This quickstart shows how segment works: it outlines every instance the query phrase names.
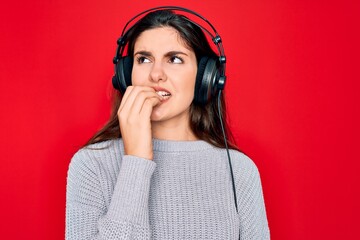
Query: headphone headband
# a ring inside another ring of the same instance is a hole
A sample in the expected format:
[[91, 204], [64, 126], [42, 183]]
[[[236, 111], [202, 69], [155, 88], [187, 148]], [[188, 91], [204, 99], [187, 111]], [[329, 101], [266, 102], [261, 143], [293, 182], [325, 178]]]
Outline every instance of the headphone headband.
[[207, 23], [210, 27], [214, 33], [213, 34], [206, 28], [188, 18], [189, 21], [197, 26], [210, 36], [213, 42], [216, 46], [219, 54], [219, 63], [223, 65], [222, 71], [223, 69], [222, 75], [225, 76], [226, 58], [224, 51], [223, 45], [222, 44], [222, 40], [220, 36], [213, 25], [204, 17], [198, 13], [192, 10], [185, 8], [177, 6], [161, 6], [148, 9], [139, 13], [130, 19], [125, 25], [123, 29], [120, 37], [117, 41], [118, 46], [116, 50], [116, 54], [113, 60], [113, 63], [116, 64], [121, 57], [125, 48], [127, 41], [127, 34], [139, 20], [132, 25], [132, 26], [128, 28], [129, 24], [139, 17], [143, 15], [154, 11], [161, 10], [171, 10], [184, 12], [189, 13], [197, 17]]

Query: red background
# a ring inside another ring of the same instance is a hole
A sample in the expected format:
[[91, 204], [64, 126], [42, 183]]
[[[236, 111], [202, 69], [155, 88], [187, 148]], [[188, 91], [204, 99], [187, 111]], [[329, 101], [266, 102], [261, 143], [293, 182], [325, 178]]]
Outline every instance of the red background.
[[216, 27], [223, 39], [228, 62], [226, 93], [232, 127], [239, 147], [252, 158], [260, 170], [272, 239], [354, 239], [358, 237], [359, 201], [359, 105], [359, 1], [284, 1], [247, 0], [241, 1], [130, 1], [126, 2], [117, 0], [103, 1], [75, 0], [31, 1], [19, 0], [1, 4], [0, 17], [0, 103], [0, 135], [1, 239], [64, 239], [66, 178], [67, 168], [72, 155], [108, 119], [110, 108], [111, 79], [113, 72], [112, 58], [115, 52], [116, 42], [125, 22], [139, 11], [158, 5], [179, 5], [191, 8], [207, 17]]

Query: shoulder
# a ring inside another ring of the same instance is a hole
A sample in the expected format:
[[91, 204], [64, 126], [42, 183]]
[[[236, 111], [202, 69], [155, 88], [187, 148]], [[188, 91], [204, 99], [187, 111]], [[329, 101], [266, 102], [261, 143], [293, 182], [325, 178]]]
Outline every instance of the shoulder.
[[[230, 158], [231, 160], [232, 166], [234, 170], [238, 170], [241, 169], [242, 171], [251, 172], [258, 172], [258, 169], [254, 161], [248, 156], [242, 152], [239, 151], [234, 149], [229, 149]], [[220, 148], [213, 146], [212, 145], [212, 149], [209, 149], [211, 154], [215, 155], [219, 154], [221, 157], [221, 159], [228, 159], [227, 150], [224, 148]]]
[[254, 184], [258, 185], [260, 182], [260, 175], [259, 170], [256, 164], [250, 157], [245, 154], [241, 152], [236, 150], [231, 149], [229, 150], [234, 176], [237, 183], [237, 184], [242, 185], [244, 184], [247, 185], [251, 183], [251, 185]]
[[244, 170], [242, 171], [258, 172], [258, 169], [254, 161], [248, 156], [240, 151], [231, 149], [232, 150], [229, 150], [232, 162], [232, 163], [235, 167]]
[[254, 161], [244, 153], [234, 150], [229, 150], [231, 158], [233, 173], [234, 173], [235, 185], [237, 189], [238, 195], [242, 197], [239, 198], [242, 199], [250, 196], [253, 194], [259, 193], [259, 196], [262, 195], [262, 187], [260, 173], [258, 168]]
[[75, 153], [72, 158], [69, 165], [69, 172], [79, 173], [88, 172], [94, 173], [99, 170], [108, 169], [114, 168], [114, 165], [117, 165], [123, 154], [123, 145], [120, 139], [111, 140], [93, 144], [87, 146], [82, 148]]
[[113, 139], [115, 140], [110, 140], [97, 143], [86, 146], [77, 151], [74, 155], [72, 159], [72, 160], [76, 161], [80, 161], [84, 159], [88, 159], [90, 160], [97, 161], [104, 158], [104, 157], [114, 155], [123, 152], [123, 147], [122, 140], [120, 139]]
[[[256, 178], [259, 174], [258, 168], [253, 160], [248, 156], [242, 152], [239, 151], [234, 149], [229, 149], [230, 158], [232, 167], [235, 177], [243, 179], [244, 178], [254, 177]], [[228, 157], [227, 150], [224, 148], [219, 148], [215, 146], [211, 146], [211, 148], [207, 149], [207, 156], [211, 156], [213, 159], [217, 159], [223, 163], [225, 162], [228, 163]]]

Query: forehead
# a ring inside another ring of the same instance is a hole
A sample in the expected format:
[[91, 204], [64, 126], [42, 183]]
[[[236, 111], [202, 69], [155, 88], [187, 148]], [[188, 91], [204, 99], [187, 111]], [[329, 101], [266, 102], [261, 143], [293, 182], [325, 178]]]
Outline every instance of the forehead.
[[192, 49], [188, 47], [184, 39], [182, 38], [177, 30], [171, 27], [161, 27], [157, 28], [146, 30], [139, 35], [135, 42], [134, 49], [137, 50], [147, 50], [149, 51], [153, 49], [158, 51], [161, 50], [167, 51], [166, 50], [182, 49], [188, 51], [192, 51]]

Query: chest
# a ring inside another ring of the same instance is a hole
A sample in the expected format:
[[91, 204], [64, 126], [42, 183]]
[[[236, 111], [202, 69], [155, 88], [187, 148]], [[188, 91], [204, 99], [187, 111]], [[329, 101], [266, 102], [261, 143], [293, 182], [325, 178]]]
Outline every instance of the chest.
[[237, 239], [239, 226], [238, 216], [235, 209], [230, 177], [228, 172], [226, 163], [215, 166], [207, 164], [195, 163], [185, 164], [157, 163], [157, 167], [151, 180], [151, 185], [149, 199], [149, 218], [153, 236], [154, 239], [170, 239], [175, 236], [178, 239]]

